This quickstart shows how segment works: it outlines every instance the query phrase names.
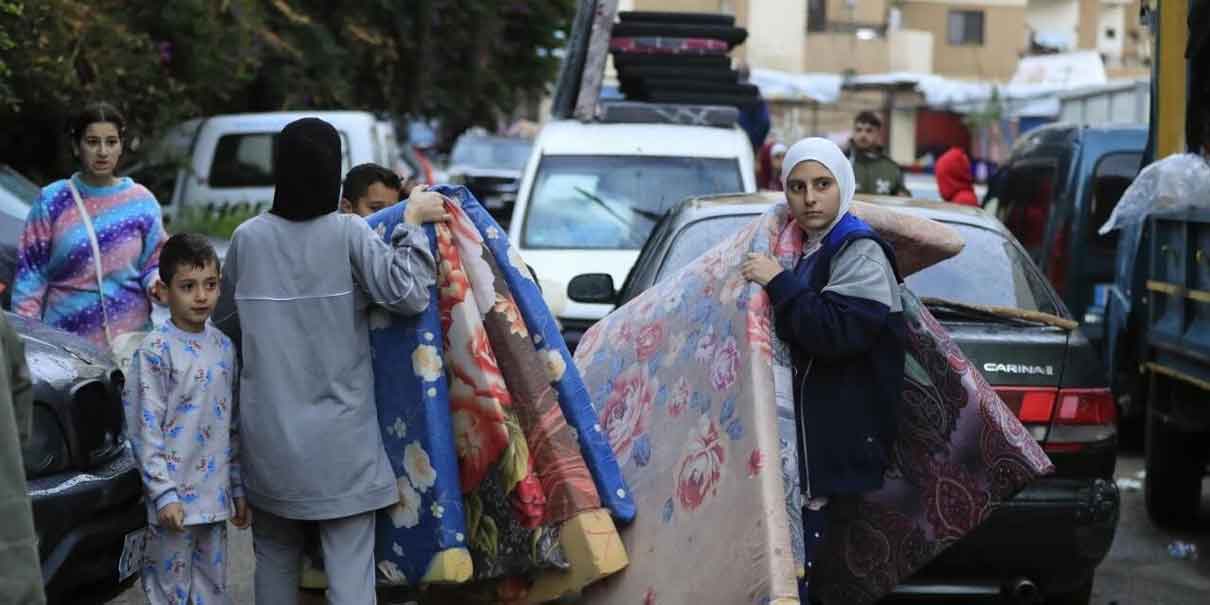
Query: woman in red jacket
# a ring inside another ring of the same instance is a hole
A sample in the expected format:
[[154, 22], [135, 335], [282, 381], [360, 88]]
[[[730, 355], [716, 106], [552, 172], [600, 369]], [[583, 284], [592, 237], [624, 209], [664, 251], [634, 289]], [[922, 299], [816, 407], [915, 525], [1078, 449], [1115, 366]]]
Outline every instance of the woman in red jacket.
[[935, 167], [935, 175], [940, 194], [945, 201], [958, 204], [978, 207], [979, 203], [973, 187], [973, 177], [970, 160], [964, 151], [958, 147], [952, 147], [937, 160]]

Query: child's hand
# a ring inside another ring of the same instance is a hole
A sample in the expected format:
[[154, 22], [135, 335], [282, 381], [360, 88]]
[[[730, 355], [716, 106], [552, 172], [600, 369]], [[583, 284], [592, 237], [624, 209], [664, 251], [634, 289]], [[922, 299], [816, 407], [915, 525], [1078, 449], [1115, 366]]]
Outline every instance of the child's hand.
[[239, 529], [245, 529], [250, 526], [252, 519], [252, 513], [247, 504], [246, 498], [234, 498], [235, 513], [231, 520], [232, 524]]
[[404, 215], [405, 222], [414, 225], [435, 222], [448, 222], [449, 217], [444, 208], [445, 198], [436, 192], [425, 191], [423, 187], [418, 186], [411, 191]]
[[184, 527], [184, 509], [180, 502], [173, 502], [159, 509], [158, 514], [158, 519], [161, 526], [179, 531], [183, 531]]
[[167, 305], [163, 297], [163, 291], [168, 287], [158, 278], [156, 278], [151, 285], [148, 291], [148, 294], [152, 301], [160, 305]]
[[754, 253], [749, 253], [746, 260], [742, 266], [742, 274], [745, 279], [757, 283], [763, 287], [767, 285], [770, 281], [784, 270], [779, 263], [770, 256]]

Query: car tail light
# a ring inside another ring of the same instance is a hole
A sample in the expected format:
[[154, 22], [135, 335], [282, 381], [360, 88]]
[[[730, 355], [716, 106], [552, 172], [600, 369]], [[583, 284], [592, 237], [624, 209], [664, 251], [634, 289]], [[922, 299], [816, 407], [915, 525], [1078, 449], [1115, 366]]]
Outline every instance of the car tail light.
[[1058, 393], [1058, 388], [1015, 387], [996, 387], [996, 391], [1005, 403], [1017, 416], [1037, 441], [1043, 441], [1047, 439], [1054, 408]]
[[1117, 411], [1114, 399], [1108, 388], [1095, 388], [1093, 389], [1064, 389], [1059, 392], [1058, 401], [1046, 447], [1048, 451], [1062, 452], [1078, 450], [1089, 444], [1105, 441], [1116, 436]]
[[1039, 387], [997, 387], [996, 391], [1034, 437], [1043, 444], [1048, 452], [1066, 452], [1077, 451], [1088, 444], [1108, 440], [1116, 435], [1116, 407], [1109, 389], [1062, 389]]

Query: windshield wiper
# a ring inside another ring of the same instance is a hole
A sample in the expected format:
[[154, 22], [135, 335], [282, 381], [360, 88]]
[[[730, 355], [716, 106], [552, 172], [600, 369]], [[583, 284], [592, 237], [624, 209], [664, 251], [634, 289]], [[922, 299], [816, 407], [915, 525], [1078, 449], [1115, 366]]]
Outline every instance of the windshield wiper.
[[922, 303], [931, 311], [967, 319], [1035, 326], [1051, 326], [1070, 331], [1079, 326], [1077, 322], [1039, 311], [1032, 311], [1008, 307], [969, 304], [938, 298], [927, 297], [922, 299]]
[[629, 206], [629, 209], [634, 213], [653, 222], [657, 222], [663, 218], [666, 214], [666, 212], [662, 213], [639, 208], [633, 206]]
[[[654, 223], [662, 219], [667, 213], [648, 210], [629, 205], [625, 207], [635, 214]], [[624, 221], [628, 224], [630, 223], [613, 211], [605, 200], [578, 186], [573, 189], [584, 196], [600, 205], [617, 218]]]
[[572, 189], [597, 204], [622, 224], [628, 227], [631, 227], [631, 222], [627, 220], [615, 211], [603, 199], [584, 189], [581, 187], [577, 186]]

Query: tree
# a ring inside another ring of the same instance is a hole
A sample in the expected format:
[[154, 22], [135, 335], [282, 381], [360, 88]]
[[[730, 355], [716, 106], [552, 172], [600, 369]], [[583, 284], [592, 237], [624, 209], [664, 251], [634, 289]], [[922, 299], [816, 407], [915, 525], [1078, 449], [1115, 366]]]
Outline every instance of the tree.
[[176, 0], [166, 3], [132, 3], [119, 0], [0, 0], [0, 132], [0, 159], [42, 183], [72, 170], [68, 144], [62, 134], [70, 115], [89, 99], [111, 100], [126, 112], [135, 132], [150, 136], [185, 118], [220, 113], [298, 109], [364, 109], [395, 116], [437, 118], [455, 133], [470, 125], [495, 126], [499, 116], [510, 114], [523, 100], [544, 93], [559, 67], [555, 53], [574, 13], [575, 0], [365, 0], [340, 4], [317, 0]]

